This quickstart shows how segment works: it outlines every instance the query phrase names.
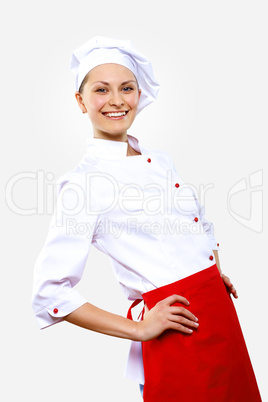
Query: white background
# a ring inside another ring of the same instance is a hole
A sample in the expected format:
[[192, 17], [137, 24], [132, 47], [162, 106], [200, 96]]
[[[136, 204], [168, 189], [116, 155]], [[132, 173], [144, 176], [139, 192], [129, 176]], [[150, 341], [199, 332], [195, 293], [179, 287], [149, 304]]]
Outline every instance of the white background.
[[[263, 184], [251, 190], [263, 195], [263, 205], [266, 206], [267, 154], [267, 101], [268, 97], [267, 16], [267, 2], [258, 0], [192, 1], [143, 1], [127, 2], [68, 0], [26, 1], [11, 1], [2, 6], [1, 15], [1, 174], [4, 188], [15, 174], [44, 172], [48, 194], [59, 176], [76, 165], [85, 153], [87, 138], [92, 135], [89, 119], [77, 108], [74, 96], [74, 78], [68, 67], [72, 50], [94, 36], [99, 35], [131, 40], [136, 48], [150, 58], [161, 87], [157, 101], [141, 112], [129, 132], [141, 139], [145, 146], [168, 151], [173, 158], [179, 174], [194, 185], [211, 185], [204, 200], [207, 219], [214, 221], [216, 237], [220, 243], [221, 269], [232, 278], [240, 297], [235, 303], [263, 399], [268, 401], [267, 372], [267, 219], [266, 212], [257, 196], [252, 206], [250, 188], [232, 197], [233, 217], [228, 208], [228, 193], [234, 185], [257, 171], [263, 172]], [[138, 385], [123, 378], [129, 342], [93, 333], [65, 323], [40, 331], [34, 319], [31, 307], [31, 294], [33, 266], [44, 242], [51, 217], [50, 211], [25, 217], [16, 213], [2, 200], [1, 230], [2, 239], [1, 298], [1, 331], [2, 399], [6, 402], [23, 400], [43, 402], [100, 401], [140, 401]], [[84, 276], [78, 288], [89, 301], [116, 313], [125, 315], [128, 304], [113, 276], [108, 258], [92, 247]], [[13, 200], [21, 208], [33, 208], [36, 204], [36, 180], [24, 179], [13, 186]], [[237, 221], [237, 214], [249, 220], [245, 226]]]

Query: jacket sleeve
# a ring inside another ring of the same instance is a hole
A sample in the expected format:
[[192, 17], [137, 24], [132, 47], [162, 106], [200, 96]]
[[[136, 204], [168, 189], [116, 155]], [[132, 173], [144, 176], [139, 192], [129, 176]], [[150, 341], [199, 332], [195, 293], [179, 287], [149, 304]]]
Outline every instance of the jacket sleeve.
[[32, 299], [32, 305], [38, 325], [42, 329], [63, 320], [63, 317], [67, 315], [88, 301], [76, 291], [74, 287], [80, 280], [82, 276], [91, 244], [98, 221], [99, 215], [90, 209], [93, 194], [89, 194], [84, 178], [77, 177], [70, 179], [64, 177], [58, 183], [58, 193], [56, 205], [45, 243], [38, 257], [34, 267], [34, 273]]
[[[195, 192], [192, 190], [195, 201], [196, 206], [199, 216], [199, 218], [202, 224], [204, 231], [207, 235], [209, 239], [210, 245], [212, 250], [219, 250], [219, 244], [216, 239], [214, 235], [214, 224], [205, 219], [205, 207], [199, 203], [198, 198]], [[168, 152], [165, 152], [166, 155], [169, 161], [169, 168], [174, 176], [174, 178], [176, 177], [178, 181], [182, 184], [184, 184], [182, 179], [179, 176], [177, 172], [176, 168], [172, 159]]]

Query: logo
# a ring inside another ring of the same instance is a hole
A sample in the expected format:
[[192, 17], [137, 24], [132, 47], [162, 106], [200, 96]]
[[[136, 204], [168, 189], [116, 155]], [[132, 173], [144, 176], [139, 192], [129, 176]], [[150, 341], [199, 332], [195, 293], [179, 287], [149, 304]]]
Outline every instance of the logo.
[[[243, 178], [232, 186], [228, 193], [227, 200], [228, 211], [233, 218], [242, 225], [249, 229], [258, 233], [262, 232], [263, 228], [263, 170], [259, 170], [249, 175], [248, 179]], [[244, 211], [246, 205], [247, 215]]]

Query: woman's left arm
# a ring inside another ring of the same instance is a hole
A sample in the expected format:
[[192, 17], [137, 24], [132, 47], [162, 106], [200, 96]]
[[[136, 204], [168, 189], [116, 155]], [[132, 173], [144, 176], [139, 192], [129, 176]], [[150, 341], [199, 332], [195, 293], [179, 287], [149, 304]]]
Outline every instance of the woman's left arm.
[[238, 295], [236, 290], [233, 285], [231, 281], [227, 276], [222, 273], [220, 266], [219, 258], [218, 254], [218, 250], [213, 250], [214, 256], [215, 256], [216, 264], [218, 268], [224, 283], [230, 293], [233, 294], [234, 298], [238, 298]]

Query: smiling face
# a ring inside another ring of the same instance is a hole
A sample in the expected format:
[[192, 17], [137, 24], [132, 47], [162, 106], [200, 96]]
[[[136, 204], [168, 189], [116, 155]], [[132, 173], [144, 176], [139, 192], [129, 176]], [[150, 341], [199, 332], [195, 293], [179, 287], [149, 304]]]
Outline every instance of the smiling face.
[[133, 73], [127, 68], [119, 64], [107, 63], [98, 66], [92, 69], [87, 75], [86, 82], [83, 87], [82, 93], [78, 92], [75, 95], [79, 106], [83, 113], [87, 113], [92, 123], [93, 127], [94, 137], [99, 138], [126, 141], [127, 137], [127, 131], [132, 124], [137, 113], [137, 109], [141, 92], [138, 87], [136, 79]]

